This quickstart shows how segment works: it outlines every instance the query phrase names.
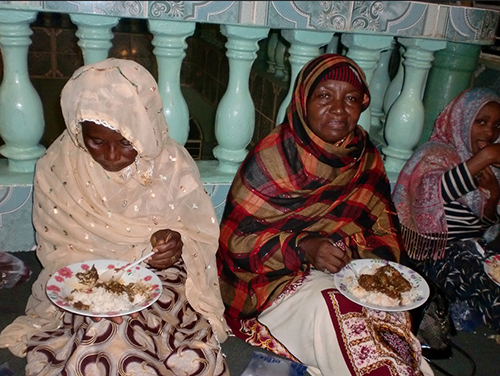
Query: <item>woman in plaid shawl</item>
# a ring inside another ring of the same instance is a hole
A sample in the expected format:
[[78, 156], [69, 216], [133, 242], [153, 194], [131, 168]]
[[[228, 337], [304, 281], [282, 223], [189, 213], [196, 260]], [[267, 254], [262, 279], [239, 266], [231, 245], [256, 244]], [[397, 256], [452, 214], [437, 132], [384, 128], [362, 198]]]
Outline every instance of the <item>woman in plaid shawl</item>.
[[370, 310], [350, 301], [336, 290], [331, 273], [336, 273], [353, 258], [380, 258], [400, 262], [402, 246], [396, 229], [397, 219], [390, 197], [391, 191], [381, 157], [366, 133], [357, 123], [360, 113], [369, 106], [370, 96], [363, 71], [352, 60], [337, 54], [325, 54], [314, 59], [305, 65], [299, 74], [285, 121], [259, 142], [240, 167], [229, 193], [222, 221], [218, 262], [222, 296], [226, 306], [226, 314], [235, 334], [255, 346], [265, 348], [287, 358], [306, 364], [313, 375], [413, 375], [432, 374], [426, 362], [422, 360], [419, 342], [412, 333], [410, 318], [407, 312], [392, 313]]

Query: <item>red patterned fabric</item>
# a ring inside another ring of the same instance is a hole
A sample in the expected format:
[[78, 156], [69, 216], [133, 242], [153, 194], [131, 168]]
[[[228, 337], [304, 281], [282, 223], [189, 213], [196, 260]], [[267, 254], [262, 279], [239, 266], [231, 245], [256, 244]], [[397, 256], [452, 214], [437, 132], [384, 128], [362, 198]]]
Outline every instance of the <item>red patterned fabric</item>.
[[[415, 376], [422, 375], [420, 368], [421, 351], [419, 344], [412, 335], [409, 316], [409, 312], [386, 312], [367, 309], [351, 301], [335, 289], [325, 289], [321, 293], [328, 309], [332, 324], [338, 341], [338, 345], [350, 375], [391, 376]], [[244, 340], [253, 346], [267, 350], [293, 361], [300, 362], [285, 346], [275, 338], [267, 327], [257, 318], [243, 320], [229, 320], [228, 322], [236, 336]]]

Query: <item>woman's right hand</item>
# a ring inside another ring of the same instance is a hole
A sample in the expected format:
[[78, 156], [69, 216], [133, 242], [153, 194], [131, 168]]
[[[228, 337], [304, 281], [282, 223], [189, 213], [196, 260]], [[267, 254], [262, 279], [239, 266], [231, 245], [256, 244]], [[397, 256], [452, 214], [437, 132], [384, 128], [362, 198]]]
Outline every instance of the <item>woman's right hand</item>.
[[177, 262], [181, 258], [183, 245], [181, 234], [176, 231], [168, 229], [163, 229], [155, 232], [151, 237], [151, 243], [155, 254], [149, 259], [147, 261], [149, 265], [159, 270], [165, 269]]
[[492, 143], [494, 144], [489, 144], [474, 154], [466, 163], [471, 175], [475, 176], [480, 172], [489, 166], [493, 166], [493, 168], [500, 168], [500, 143]]
[[480, 186], [486, 189], [491, 193], [489, 194], [498, 198], [500, 194], [500, 189], [498, 181], [491, 168], [491, 167], [487, 167], [478, 173], [475, 176], [479, 185]]
[[303, 240], [300, 244], [300, 248], [305, 252], [306, 260], [310, 263], [317, 269], [325, 272], [336, 273], [342, 269], [350, 260], [349, 253], [338, 247], [333, 245], [333, 241], [328, 238], [321, 238], [313, 237]]
[[493, 169], [500, 168], [500, 144], [494, 143], [486, 146], [475, 154], [466, 162], [470, 173], [474, 176], [478, 185], [489, 192], [489, 197], [484, 208], [483, 214], [490, 219], [496, 218], [497, 209], [496, 209], [500, 199], [500, 187], [497, 179], [493, 172]]

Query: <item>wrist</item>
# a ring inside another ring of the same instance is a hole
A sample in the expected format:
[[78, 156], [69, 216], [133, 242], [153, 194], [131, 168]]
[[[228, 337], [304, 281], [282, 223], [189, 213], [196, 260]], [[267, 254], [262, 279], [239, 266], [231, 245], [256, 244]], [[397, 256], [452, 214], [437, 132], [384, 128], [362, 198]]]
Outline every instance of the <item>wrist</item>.
[[299, 237], [301, 236], [298, 236], [296, 242], [296, 251], [299, 258], [302, 264], [307, 264], [308, 262], [306, 249], [303, 247], [307, 239], [307, 236]]

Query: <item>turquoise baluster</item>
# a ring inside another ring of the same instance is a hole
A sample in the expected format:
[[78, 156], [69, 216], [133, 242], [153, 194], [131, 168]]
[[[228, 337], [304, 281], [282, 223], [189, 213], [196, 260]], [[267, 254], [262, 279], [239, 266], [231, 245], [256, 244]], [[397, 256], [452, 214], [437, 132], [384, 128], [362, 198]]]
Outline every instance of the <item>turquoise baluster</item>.
[[270, 73], [274, 74], [276, 70], [276, 66], [275, 53], [279, 40], [279, 32], [275, 30], [271, 30], [269, 36], [267, 43], [267, 61], [268, 67], [267, 72]]
[[[404, 47], [396, 43], [395, 48], [398, 48], [399, 56], [400, 54], [398, 69], [396, 74], [390, 83], [386, 91], [383, 102], [383, 111], [384, 115], [381, 119], [384, 124], [385, 124], [388, 112], [393, 104], [400, 94], [402, 89], [404, 77], [404, 64], [403, 66], [404, 58]], [[382, 127], [382, 131], [385, 129]]]
[[425, 85], [428, 72], [431, 67], [434, 52], [446, 47], [446, 41], [417, 39], [402, 38], [398, 41], [405, 47], [404, 60], [405, 74], [403, 86], [401, 93], [389, 110], [385, 127], [385, 138], [388, 144], [381, 149], [385, 157], [385, 167], [391, 181], [395, 181], [404, 164], [411, 155], [421, 136], [424, 122], [424, 108], [422, 100]]
[[331, 54], [329, 53], [337, 54], [339, 53], [340, 37], [339, 35], [333, 35], [332, 39], [330, 41], [325, 48], [325, 53]]
[[289, 54], [290, 55], [288, 59], [291, 65], [290, 84], [288, 92], [279, 108], [276, 120], [276, 125], [279, 125], [284, 119], [286, 115], [286, 110], [291, 99], [296, 78], [303, 66], [309, 61], [315, 57], [320, 55], [320, 48], [331, 41], [333, 34], [332, 32], [325, 32], [298, 30], [282, 30], [281, 32], [283, 37], [290, 43]]
[[278, 42], [275, 49], [274, 59], [275, 61], [275, 69], [274, 76], [282, 81], [286, 81], [289, 77], [287, 72], [286, 63], [286, 54], [288, 47], [283, 41], [278, 39]]
[[196, 26], [196, 22], [165, 21], [163, 20], [149, 20], [149, 28], [154, 36], [152, 43], [155, 47], [153, 51], [158, 61], [158, 85], [163, 101], [165, 118], [169, 127], [169, 135], [183, 146], [186, 142], [189, 135], [189, 109], [181, 91], [180, 78], [182, 63], [186, 55], [185, 50], [187, 47], [186, 38], [190, 36], [194, 33]]
[[391, 80], [389, 73], [389, 65], [395, 44], [394, 38], [388, 49], [381, 52], [377, 67], [374, 71], [369, 85], [371, 97], [370, 107], [371, 109], [371, 131], [372, 138], [376, 139], [379, 143], [385, 143], [383, 139], [383, 129], [381, 120], [384, 115], [383, 108], [384, 97]]
[[86, 14], [70, 14], [70, 17], [73, 23], [78, 26], [78, 29], [76, 35], [79, 39], [78, 43], [83, 53], [84, 64], [91, 64], [108, 58], [109, 51], [112, 46], [111, 40], [113, 37], [112, 28], [117, 25], [119, 21], [119, 17], [114, 17]]
[[214, 156], [219, 160], [217, 171], [225, 173], [235, 173], [248, 152], [246, 148], [250, 142], [255, 128], [255, 107], [249, 89], [249, 77], [251, 67], [257, 56], [258, 47], [258, 41], [267, 37], [270, 29], [268, 28], [236, 26], [232, 25], [221, 25], [221, 32], [228, 40], [225, 45], [227, 49], [226, 55], [229, 61], [229, 80], [227, 89], [220, 101], [216, 112], [215, 131], [218, 146], [213, 149]]
[[5, 143], [0, 148], [0, 153], [7, 158], [8, 162], [6, 169], [1, 174], [1, 183], [18, 173], [28, 173], [26, 182], [32, 183], [32, 175], [37, 160], [45, 152], [45, 147], [39, 144], [44, 132], [44, 119], [42, 103], [29, 78], [27, 59], [28, 55], [28, 48], [31, 43], [30, 37], [32, 33], [30, 25], [36, 18], [38, 12], [30, 11], [1, 10], [0, 15], [0, 45], [3, 59], [4, 71], [3, 79], [0, 88], [0, 133]]
[[[378, 61], [380, 57], [381, 51], [388, 49], [392, 42], [393, 37], [391, 36], [365, 35], [359, 34], [343, 34], [341, 37], [341, 41], [344, 46], [348, 48], [346, 55], [348, 57], [355, 61], [363, 70], [365, 74], [367, 82], [370, 83], [373, 73], [377, 66]], [[362, 126], [367, 132], [370, 132], [371, 124], [371, 104], [361, 115], [358, 124]]]
[[475, 71], [477, 67], [482, 46], [471, 44], [448, 42], [445, 49], [437, 51], [434, 55], [434, 60], [430, 70], [424, 95], [425, 119], [423, 132], [417, 147], [429, 140], [430, 135], [433, 129], [435, 120], [446, 105], [464, 90], [471, 86]]

